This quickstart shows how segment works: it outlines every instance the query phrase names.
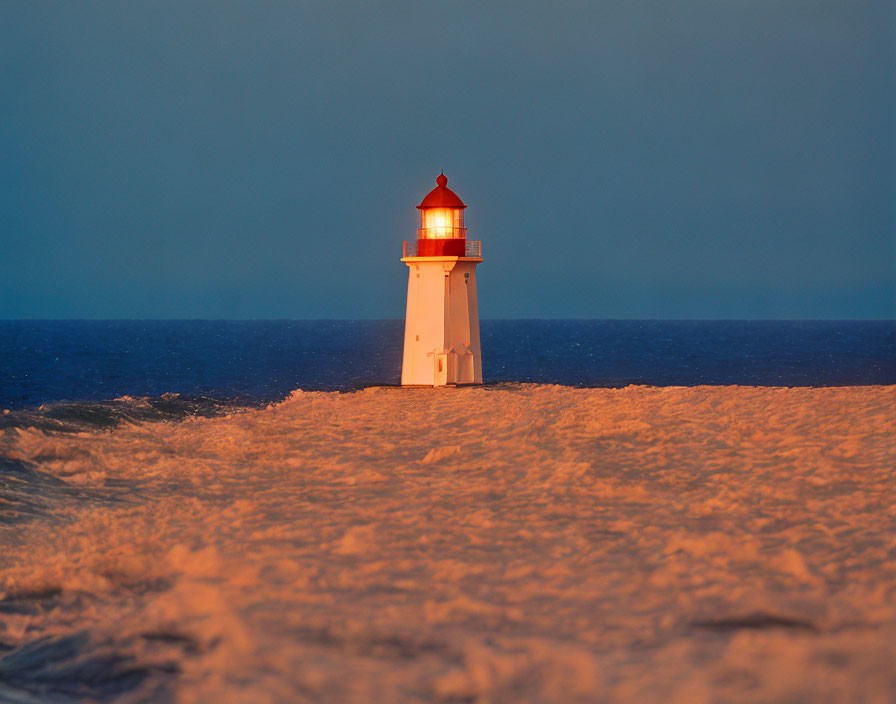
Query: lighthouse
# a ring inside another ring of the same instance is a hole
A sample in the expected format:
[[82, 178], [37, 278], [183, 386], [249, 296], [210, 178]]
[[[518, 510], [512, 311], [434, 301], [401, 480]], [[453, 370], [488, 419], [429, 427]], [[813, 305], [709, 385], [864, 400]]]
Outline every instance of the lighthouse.
[[447, 185], [447, 179], [443, 173], [436, 178], [437, 186], [425, 196], [417, 207], [421, 212], [421, 225], [415, 242], [405, 242], [402, 260], [409, 268], [403, 362], [401, 385], [437, 386], [482, 383], [480, 339], [475, 268], [481, 261], [481, 241], [467, 241], [464, 223], [464, 203]]

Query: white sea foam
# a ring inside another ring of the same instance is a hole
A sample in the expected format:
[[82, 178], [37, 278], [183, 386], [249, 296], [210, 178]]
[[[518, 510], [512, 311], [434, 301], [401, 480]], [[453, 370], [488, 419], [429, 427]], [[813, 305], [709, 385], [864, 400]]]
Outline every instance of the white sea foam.
[[800, 388], [725, 387], [592, 389], [517, 385], [462, 389], [369, 389], [356, 393], [297, 392], [267, 408], [172, 422], [125, 422], [114, 428], [61, 432], [19, 427], [3, 430], [0, 543], [0, 698], [57, 697], [195, 702], [370, 701], [892, 701], [896, 691], [896, 387]]

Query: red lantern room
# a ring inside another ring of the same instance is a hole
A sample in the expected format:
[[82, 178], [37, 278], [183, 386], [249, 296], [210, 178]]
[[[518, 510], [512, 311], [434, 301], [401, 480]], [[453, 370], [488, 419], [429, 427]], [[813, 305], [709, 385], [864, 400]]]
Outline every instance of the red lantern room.
[[467, 207], [455, 193], [447, 187], [447, 179], [442, 172], [436, 179], [437, 187], [428, 193], [417, 208], [421, 210], [421, 226], [418, 232], [416, 256], [420, 257], [431, 256], [453, 256], [464, 257], [466, 250], [466, 231], [463, 210]]

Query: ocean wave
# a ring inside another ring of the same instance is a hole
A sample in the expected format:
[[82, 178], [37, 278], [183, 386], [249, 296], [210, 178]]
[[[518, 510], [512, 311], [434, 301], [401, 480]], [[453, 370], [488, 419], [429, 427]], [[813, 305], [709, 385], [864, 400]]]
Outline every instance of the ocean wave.
[[590, 389], [526, 384], [454, 389], [371, 388], [351, 393], [296, 391], [280, 402], [254, 408], [178, 397], [115, 400], [59, 413], [45, 407], [6, 424], [0, 434], [0, 697], [13, 701], [460, 701], [820, 701], [887, 700], [896, 690], [896, 590], [896, 496], [896, 387], [805, 388], [689, 387]]
[[57, 402], [43, 404], [37, 408], [6, 410], [0, 415], [0, 428], [32, 427], [47, 431], [74, 433], [102, 429], [113, 429], [124, 423], [167, 421], [177, 421], [192, 417], [215, 417], [239, 408], [243, 404], [202, 396], [195, 396], [167, 393], [157, 397], [136, 397], [124, 396], [112, 400], [81, 402]]

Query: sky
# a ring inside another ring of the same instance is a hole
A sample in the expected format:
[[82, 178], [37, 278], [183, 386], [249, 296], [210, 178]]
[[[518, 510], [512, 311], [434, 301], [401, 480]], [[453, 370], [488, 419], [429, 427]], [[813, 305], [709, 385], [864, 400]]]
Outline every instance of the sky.
[[888, 0], [627, 0], [549, 3], [539, 0], [456, 2], [159, 1], [6, 2], [0, 14], [0, 318], [402, 318], [408, 270], [400, 261], [402, 240], [415, 238], [419, 204], [441, 169], [465, 203], [468, 238], [482, 241], [484, 261], [478, 268], [480, 315], [488, 318], [896, 318], [896, 5]]

